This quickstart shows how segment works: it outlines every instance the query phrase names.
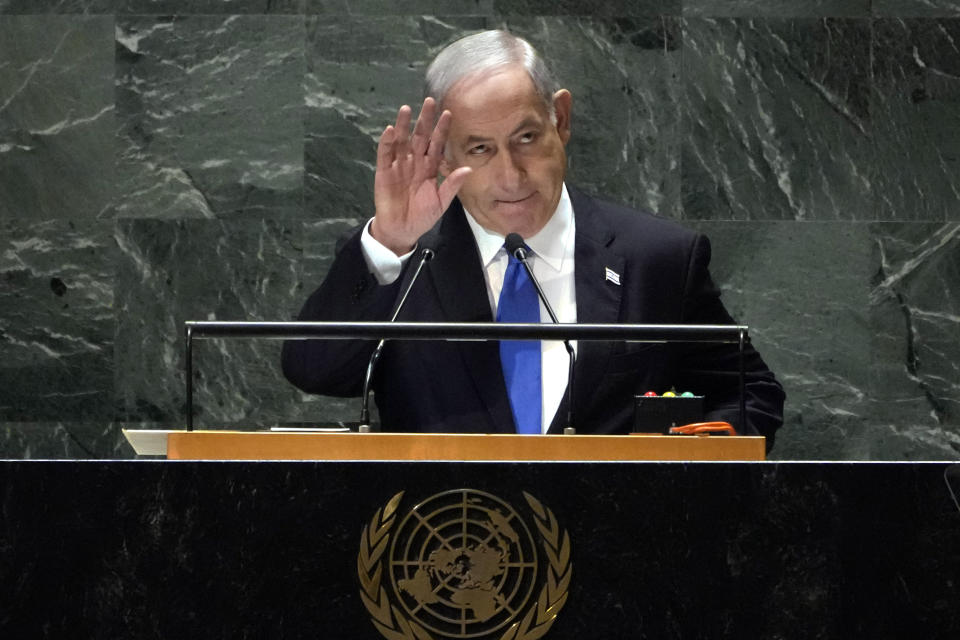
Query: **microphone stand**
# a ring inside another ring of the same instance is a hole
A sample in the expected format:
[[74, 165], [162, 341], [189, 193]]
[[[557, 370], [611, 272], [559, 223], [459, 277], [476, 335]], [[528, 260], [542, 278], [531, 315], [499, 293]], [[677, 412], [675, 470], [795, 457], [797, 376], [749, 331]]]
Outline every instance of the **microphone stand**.
[[[363, 386], [360, 422], [358, 429], [359, 433], [369, 433], [371, 429], [369, 413], [370, 388], [374, 370], [387, 339], [383, 337], [377, 344], [369, 360]], [[391, 318], [389, 322], [395, 322], [407, 299], [425, 264], [434, 258], [435, 252], [426, 246], [422, 251], [420, 261]]]

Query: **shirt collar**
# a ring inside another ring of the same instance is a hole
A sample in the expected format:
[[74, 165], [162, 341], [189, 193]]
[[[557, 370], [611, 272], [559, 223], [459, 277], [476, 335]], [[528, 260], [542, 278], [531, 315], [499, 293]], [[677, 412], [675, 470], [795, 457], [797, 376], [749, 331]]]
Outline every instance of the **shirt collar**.
[[[573, 208], [565, 184], [563, 184], [560, 199], [554, 213], [539, 232], [525, 241], [535, 255], [552, 269], [559, 272], [562, 266], [565, 251], [573, 225]], [[488, 230], [481, 226], [465, 208], [467, 221], [476, 240], [482, 262], [485, 268], [495, 259], [503, 248], [504, 236]]]

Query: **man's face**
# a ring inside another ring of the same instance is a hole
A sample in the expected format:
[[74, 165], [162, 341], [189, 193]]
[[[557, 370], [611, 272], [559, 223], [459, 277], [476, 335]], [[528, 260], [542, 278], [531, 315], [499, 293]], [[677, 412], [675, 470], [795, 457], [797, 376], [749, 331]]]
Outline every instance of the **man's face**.
[[570, 136], [570, 93], [562, 89], [554, 97], [556, 124], [551, 121], [549, 113], [527, 72], [520, 65], [512, 65], [489, 75], [464, 79], [447, 95], [444, 106], [453, 116], [441, 173], [445, 176], [458, 167], [468, 166], [473, 170], [457, 194], [464, 206], [485, 229], [504, 235], [515, 232], [526, 238], [536, 234], [551, 217], [560, 199], [566, 166], [565, 146]]

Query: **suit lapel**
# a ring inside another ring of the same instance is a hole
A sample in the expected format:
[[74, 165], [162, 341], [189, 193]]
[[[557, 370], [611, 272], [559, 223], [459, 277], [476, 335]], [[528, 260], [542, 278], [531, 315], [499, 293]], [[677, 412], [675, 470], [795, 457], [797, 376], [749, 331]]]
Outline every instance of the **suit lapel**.
[[[431, 234], [436, 234], [436, 258], [429, 263], [429, 275], [436, 289], [444, 321], [457, 322], [489, 322], [493, 321], [478, 249], [459, 200], [455, 199]], [[482, 342], [457, 342], [458, 350], [473, 380], [476, 391], [488, 409], [491, 422], [490, 432], [513, 433], [515, 428], [501, 368], [498, 343], [494, 341]]]
[[423, 238], [429, 243], [431, 235], [436, 238], [436, 257], [430, 264], [430, 276], [436, 288], [445, 321], [482, 322], [491, 322], [491, 312], [477, 248], [459, 201], [455, 200], [449, 210], [445, 213], [437, 227]]
[[[576, 225], [575, 250], [575, 288], [578, 323], [615, 323], [619, 320], [623, 288], [613, 280], [624, 274], [624, 258], [610, 249], [617, 232], [608, 226], [593, 200], [577, 191], [570, 190]], [[607, 278], [608, 268], [613, 274]]]
[[[595, 201], [581, 192], [568, 188], [575, 215], [575, 292], [578, 323], [615, 323], [619, 322], [623, 288], [612, 280], [625, 274], [625, 259], [610, 249], [617, 232], [607, 224], [604, 218], [598, 211]], [[594, 382], [602, 379], [612, 351], [612, 342], [580, 341], [575, 369], [574, 401], [575, 411], [582, 411], [590, 405], [591, 392], [595, 387]], [[562, 431], [568, 404], [565, 396], [551, 425], [549, 433], [558, 433]], [[607, 277], [608, 269], [617, 277]]]

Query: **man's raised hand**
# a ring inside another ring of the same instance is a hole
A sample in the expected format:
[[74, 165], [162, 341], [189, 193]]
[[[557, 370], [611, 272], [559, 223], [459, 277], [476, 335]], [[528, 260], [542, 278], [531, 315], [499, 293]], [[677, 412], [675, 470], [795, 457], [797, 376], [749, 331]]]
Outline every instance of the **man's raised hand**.
[[441, 184], [436, 183], [451, 122], [451, 113], [445, 110], [430, 131], [435, 118], [436, 102], [428, 97], [424, 102], [411, 137], [410, 128], [412, 110], [406, 105], [400, 108], [395, 124], [386, 127], [380, 138], [378, 146], [374, 190], [376, 213], [370, 232], [375, 239], [398, 255], [406, 253], [412, 249], [420, 236], [431, 228], [443, 214], [471, 171], [465, 166], [450, 172]]

